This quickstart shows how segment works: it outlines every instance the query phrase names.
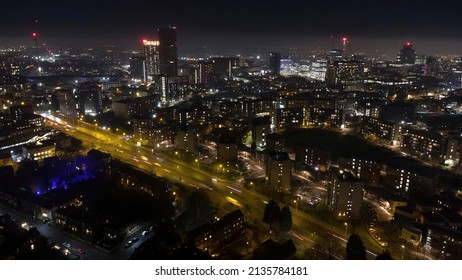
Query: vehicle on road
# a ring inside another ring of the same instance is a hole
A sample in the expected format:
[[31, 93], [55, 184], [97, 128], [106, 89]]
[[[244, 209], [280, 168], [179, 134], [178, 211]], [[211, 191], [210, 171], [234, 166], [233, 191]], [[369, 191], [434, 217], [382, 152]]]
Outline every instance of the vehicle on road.
[[64, 241], [63, 246], [67, 248], [71, 248], [72, 247], [70, 243], [66, 242], [65, 243]]
[[131, 247], [133, 244], [132, 240], [128, 241], [127, 243], [125, 243], [124, 247], [127, 248]]
[[142, 235], [145, 236], [149, 234], [149, 232], [150, 231], [146, 230], [142, 232]]
[[132, 243], [135, 243], [139, 241], [139, 238], [137, 237], [133, 237], [135, 238], [132, 238], [131, 242], [132, 240]]
[[77, 248], [76, 251], [80, 254], [84, 254], [87, 252], [85, 250], [81, 248]]

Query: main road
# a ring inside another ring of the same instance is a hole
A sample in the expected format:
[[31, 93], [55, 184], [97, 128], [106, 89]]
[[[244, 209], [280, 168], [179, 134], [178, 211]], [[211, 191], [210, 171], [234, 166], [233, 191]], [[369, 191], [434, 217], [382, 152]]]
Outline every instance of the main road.
[[[184, 162], [174, 156], [167, 155], [132, 143], [123, 135], [111, 133], [107, 130], [78, 121], [76, 125], [46, 114], [48, 120], [47, 124], [60, 131], [81, 140], [87, 145], [109, 153], [115, 158], [149, 172], [172, 181], [180, 182], [185, 185], [206, 191], [212, 201], [217, 205], [224, 205], [230, 202], [240, 207], [248, 209], [250, 221], [269, 233], [268, 227], [262, 223], [262, 219], [265, 206], [270, 198], [256, 192], [242, 188], [242, 180], [228, 180], [217, 178], [212, 174], [200, 168], [199, 164]], [[298, 247], [307, 248], [313, 245], [313, 237], [320, 234], [330, 234], [339, 239], [341, 243], [345, 245], [344, 231], [334, 227], [317, 218], [292, 208], [292, 214], [293, 224], [292, 229], [289, 233]], [[383, 249], [375, 243], [365, 243], [369, 251], [369, 257], [373, 257]]]

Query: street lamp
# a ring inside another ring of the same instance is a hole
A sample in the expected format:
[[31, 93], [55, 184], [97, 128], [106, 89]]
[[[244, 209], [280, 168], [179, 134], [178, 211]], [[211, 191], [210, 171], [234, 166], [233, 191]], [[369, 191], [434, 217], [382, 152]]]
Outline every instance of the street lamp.
[[347, 234], [348, 224], [347, 222], [344, 223], [345, 227], [345, 240], [347, 238]]
[[298, 201], [296, 199], [292, 202], [294, 202], [296, 210], [298, 210], [298, 202], [297, 204]]
[[404, 259], [405, 251], [405, 245], [401, 245], [402, 251], [402, 259]]

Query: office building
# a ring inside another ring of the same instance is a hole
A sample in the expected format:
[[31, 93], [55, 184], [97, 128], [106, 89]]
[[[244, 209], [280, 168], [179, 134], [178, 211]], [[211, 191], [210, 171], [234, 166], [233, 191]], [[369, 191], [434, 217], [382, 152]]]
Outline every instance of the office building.
[[280, 75], [281, 63], [281, 53], [278, 53], [274, 52], [276, 53], [271, 53], [269, 59], [269, 69], [272, 74], [276, 75]]
[[142, 56], [134, 56], [130, 58], [129, 62], [130, 66], [130, 70], [131, 78], [135, 80], [140, 80], [144, 82], [147, 82], [147, 76], [146, 61], [146, 57]]
[[397, 56], [397, 60], [399, 63], [406, 64], [415, 64], [416, 60], [416, 53], [411, 44], [412, 43], [406, 42], [403, 47], [400, 51]]
[[162, 28], [158, 30], [159, 46], [160, 71], [160, 75], [165, 75], [169, 77], [177, 76], [178, 72], [177, 42], [176, 27], [170, 27], [166, 28]]

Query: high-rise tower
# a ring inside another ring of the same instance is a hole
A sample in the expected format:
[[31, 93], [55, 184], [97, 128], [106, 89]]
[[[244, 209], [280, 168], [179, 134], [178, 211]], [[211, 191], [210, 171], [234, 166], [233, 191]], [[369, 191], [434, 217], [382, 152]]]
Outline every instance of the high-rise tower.
[[152, 81], [155, 75], [159, 75], [160, 73], [160, 61], [159, 48], [160, 42], [158, 41], [152, 41], [144, 39], [143, 39], [145, 62], [145, 67], [147, 79]]
[[272, 53], [270, 54], [269, 63], [269, 69], [273, 75], [280, 75], [281, 61], [281, 54], [279, 53]]
[[158, 30], [158, 35], [160, 46], [159, 45], [160, 63], [160, 74], [170, 76], [177, 76], [178, 61], [177, 54], [177, 42], [176, 27], [170, 27], [166, 28], [162, 28]]
[[398, 54], [397, 59], [397, 60], [399, 63], [408, 64], [415, 64], [416, 58], [416, 53], [411, 44], [412, 43], [406, 42], [403, 47]]

